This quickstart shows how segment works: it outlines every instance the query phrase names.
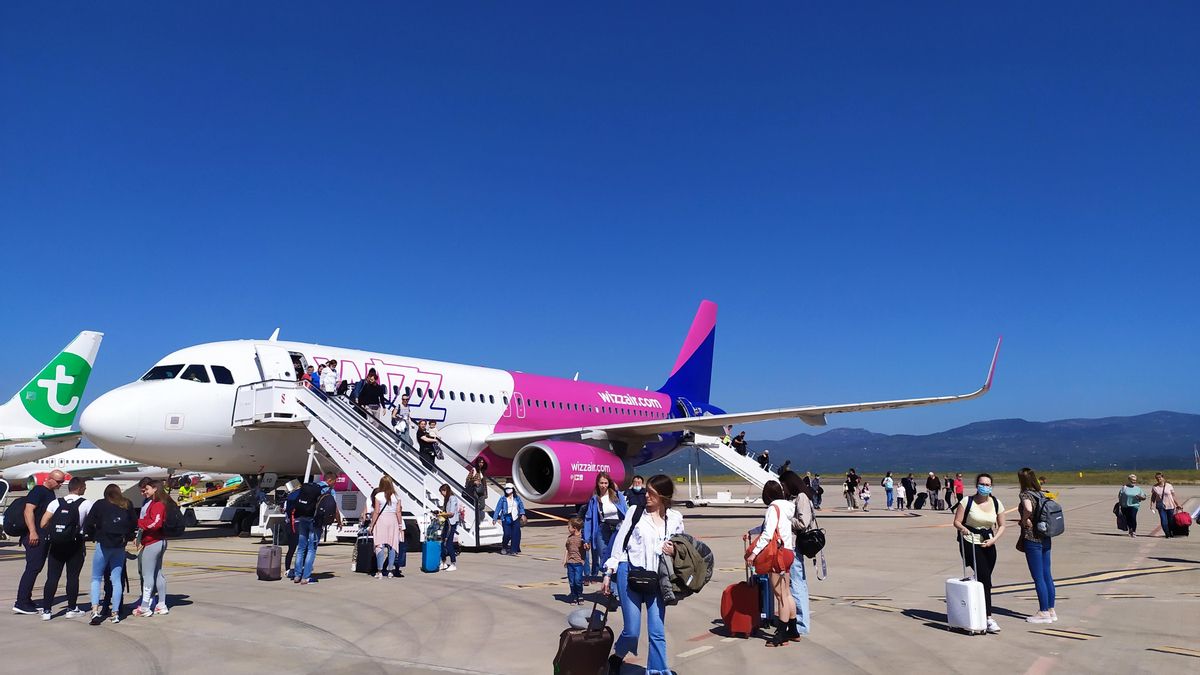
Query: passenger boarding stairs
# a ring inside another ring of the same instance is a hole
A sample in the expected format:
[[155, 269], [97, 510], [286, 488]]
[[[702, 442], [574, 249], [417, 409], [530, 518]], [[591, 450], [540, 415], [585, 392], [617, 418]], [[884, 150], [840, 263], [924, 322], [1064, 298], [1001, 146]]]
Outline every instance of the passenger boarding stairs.
[[778, 479], [778, 475], [771, 471], [763, 469], [753, 458], [739, 454], [732, 447], [721, 442], [719, 437], [696, 434], [691, 444], [695, 447], [720, 463], [750, 483], [761, 489], [769, 481]]
[[489, 489], [485, 512], [477, 529], [472, 501], [464, 497], [468, 460], [443, 442], [444, 459], [434, 462], [432, 470], [428, 469], [409, 439], [364, 413], [343, 397], [331, 396], [291, 381], [269, 380], [239, 387], [234, 407], [233, 426], [251, 428], [303, 427], [331, 460], [345, 473], [367, 500], [384, 474], [391, 477], [400, 493], [406, 520], [415, 520], [423, 538], [431, 521], [442, 508], [440, 485], [448, 484], [466, 507], [468, 523], [459, 529], [457, 539], [464, 547], [478, 547], [502, 543], [502, 529], [492, 523], [491, 515], [502, 490]]

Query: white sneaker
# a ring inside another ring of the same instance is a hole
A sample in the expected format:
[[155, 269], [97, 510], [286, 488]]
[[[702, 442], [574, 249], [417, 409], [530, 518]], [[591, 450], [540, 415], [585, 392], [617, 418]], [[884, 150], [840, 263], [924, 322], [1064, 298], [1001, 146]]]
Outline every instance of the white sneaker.
[[446, 563], [442, 563], [439, 567], [440, 572], [441, 571], [446, 571], [448, 568], [450, 566]]
[[445, 568], [445, 571], [449, 572], [450, 571], [456, 571], [457, 567], [453, 564], [451, 564]]
[[1040, 614], [1029, 615], [1026, 619], [1027, 623], [1038, 624], [1048, 624], [1054, 622], [1051, 616], [1046, 615]]
[[996, 623], [994, 619], [988, 616], [987, 621], [986, 633], [994, 634], [999, 633], [1001, 630], [1000, 626]]
[[67, 611], [64, 616], [67, 618], [73, 618], [85, 615], [85, 612], [76, 607], [77, 608], [72, 608]]
[[42, 611], [41, 614], [41, 620], [44, 621], [48, 621], [52, 618], [51, 612], [47, 611]]
[[169, 615], [169, 608], [164, 605], [160, 605], [152, 612], [156, 615]]

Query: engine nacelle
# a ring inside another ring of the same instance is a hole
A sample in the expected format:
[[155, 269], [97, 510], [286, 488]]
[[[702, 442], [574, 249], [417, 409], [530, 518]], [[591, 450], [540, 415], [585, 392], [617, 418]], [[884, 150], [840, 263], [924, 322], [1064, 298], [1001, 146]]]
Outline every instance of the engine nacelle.
[[513, 462], [513, 477], [515, 488], [524, 499], [544, 504], [578, 504], [586, 502], [594, 491], [596, 476], [601, 472], [608, 472], [617, 487], [624, 483], [627, 472], [626, 467], [619, 457], [603, 449], [580, 442], [547, 440], [526, 445], [515, 456]]

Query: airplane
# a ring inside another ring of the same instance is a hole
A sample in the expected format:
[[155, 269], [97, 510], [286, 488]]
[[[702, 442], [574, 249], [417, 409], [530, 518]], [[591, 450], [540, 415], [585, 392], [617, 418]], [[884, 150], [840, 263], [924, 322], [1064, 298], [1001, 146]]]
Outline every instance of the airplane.
[[[112, 454], [98, 448], [78, 448], [22, 464], [5, 468], [0, 473], [0, 478], [14, 485], [25, 485], [29, 487], [41, 483], [50, 472], [57, 469], [63, 471], [67, 478], [78, 477], [91, 479], [108, 478], [120, 480], [135, 480], [145, 477], [160, 478], [168, 476], [171, 472], [167, 468], [144, 465]], [[183, 476], [180, 472], [174, 476]]]
[[655, 391], [307, 343], [277, 341], [278, 330], [267, 340], [242, 340], [207, 343], [180, 349], [161, 359], [139, 379], [100, 396], [84, 411], [80, 425], [87, 437], [101, 447], [148, 464], [251, 475], [267, 471], [283, 475], [303, 475], [311, 436], [305, 428], [250, 429], [232, 426], [232, 414], [238, 388], [274, 378], [292, 381], [309, 366], [337, 359], [341, 381], [357, 381], [373, 368], [389, 392], [409, 393], [412, 418], [438, 421], [439, 437], [468, 459], [485, 456], [492, 476], [511, 476], [521, 497], [541, 504], [576, 504], [585, 501], [599, 472], [607, 472], [618, 485], [632, 479], [632, 468], [661, 458], [695, 441], [695, 435], [721, 436], [727, 426], [794, 417], [814, 426], [824, 425], [828, 414], [941, 404], [978, 398], [990, 390], [1001, 343], [997, 342], [984, 386], [968, 394], [922, 398], [728, 413], [709, 402], [717, 311], [717, 304], [704, 300], [700, 306], [666, 383]]
[[70, 430], [77, 412], [103, 337], [102, 333], [84, 330], [76, 337], [0, 409], [0, 468], [8, 467], [42, 458], [78, 447], [82, 439], [81, 432]]

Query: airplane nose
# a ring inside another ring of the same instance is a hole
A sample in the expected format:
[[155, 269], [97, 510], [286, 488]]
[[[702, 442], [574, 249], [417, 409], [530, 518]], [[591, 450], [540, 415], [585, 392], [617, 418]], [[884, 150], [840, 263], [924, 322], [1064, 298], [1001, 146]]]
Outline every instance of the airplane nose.
[[119, 389], [102, 395], [85, 408], [80, 419], [80, 427], [84, 434], [96, 445], [102, 449], [118, 455], [134, 446], [138, 430], [139, 410], [130, 392]]

